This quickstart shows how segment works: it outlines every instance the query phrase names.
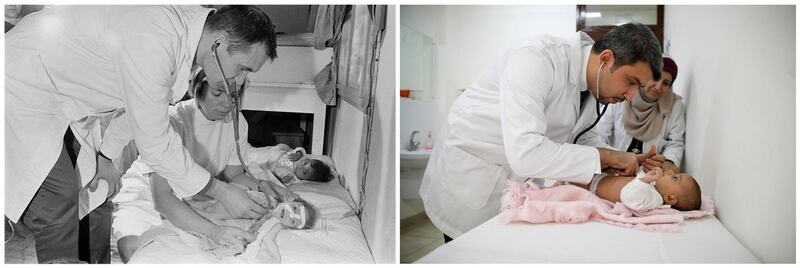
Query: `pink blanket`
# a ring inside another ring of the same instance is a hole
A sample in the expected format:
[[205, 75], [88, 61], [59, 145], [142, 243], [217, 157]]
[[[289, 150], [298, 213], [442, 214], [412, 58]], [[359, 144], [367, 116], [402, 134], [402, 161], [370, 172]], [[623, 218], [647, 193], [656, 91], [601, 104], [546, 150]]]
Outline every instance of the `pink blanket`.
[[524, 182], [509, 180], [501, 202], [501, 211], [499, 219], [504, 225], [513, 222], [546, 223], [580, 223], [592, 220], [623, 227], [652, 231], [667, 232], [678, 232], [680, 223], [685, 219], [695, 218], [714, 214], [713, 201], [706, 196], [702, 196], [701, 210], [687, 211], [679, 211], [665, 206], [640, 213], [630, 210], [621, 203], [613, 203], [598, 197], [594, 194], [584, 189], [571, 185], [564, 185], [541, 189], [532, 182]]

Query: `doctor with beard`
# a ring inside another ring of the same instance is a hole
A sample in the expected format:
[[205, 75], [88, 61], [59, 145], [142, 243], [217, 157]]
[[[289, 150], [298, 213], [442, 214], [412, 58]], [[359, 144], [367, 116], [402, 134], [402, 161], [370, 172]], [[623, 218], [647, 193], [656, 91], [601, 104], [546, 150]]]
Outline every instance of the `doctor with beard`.
[[582, 31], [570, 38], [539, 36], [527, 40], [504, 54], [501, 59], [487, 70], [455, 100], [449, 111], [427, 166], [420, 191], [428, 217], [444, 234], [447, 242], [498, 214], [501, 194], [507, 180], [544, 179], [588, 184], [593, 175], [603, 171], [632, 175], [638, 168], [636, 154], [609, 149], [592, 129], [601, 115], [600, 104], [611, 104], [631, 99], [639, 89], [649, 82], [660, 78], [662, 66], [660, 45], [654, 34], [644, 24], [628, 23], [617, 27], [595, 42]]

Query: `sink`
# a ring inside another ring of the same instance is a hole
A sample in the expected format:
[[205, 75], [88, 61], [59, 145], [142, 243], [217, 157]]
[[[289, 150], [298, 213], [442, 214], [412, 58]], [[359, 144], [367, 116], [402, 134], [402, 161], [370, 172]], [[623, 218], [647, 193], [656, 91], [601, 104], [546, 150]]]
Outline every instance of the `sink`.
[[404, 148], [400, 150], [400, 158], [408, 160], [421, 159], [427, 160], [429, 158], [432, 151], [431, 150], [427, 150], [421, 149], [414, 151], [409, 151]]

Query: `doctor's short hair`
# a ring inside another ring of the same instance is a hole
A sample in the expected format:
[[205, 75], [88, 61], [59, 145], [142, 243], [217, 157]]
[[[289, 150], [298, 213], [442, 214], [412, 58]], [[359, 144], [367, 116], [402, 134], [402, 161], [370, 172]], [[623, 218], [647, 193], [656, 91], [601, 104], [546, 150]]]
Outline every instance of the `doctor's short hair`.
[[612, 70], [625, 65], [634, 64], [639, 61], [643, 61], [649, 65], [652, 71], [653, 80], [660, 80], [663, 65], [662, 58], [662, 51], [658, 40], [652, 31], [645, 25], [638, 23], [627, 23], [614, 28], [605, 35], [596, 40], [592, 48], [592, 52], [598, 54], [607, 48], [614, 52], [615, 62]]
[[275, 26], [272, 21], [265, 12], [255, 6], [247, 5], [229, 5], [223, 7], [208, 15], [205, 25], [210, 31], [224, 31], [227, 35], [229, 39], [229, 44], [228, 53], [236, 51], [240, 52], [246, 51], [250, 45], [258, 43], [265, 43], [266, 54], [270, 60], [274, 60], [277, 56], [276, 49], [276, 41]]

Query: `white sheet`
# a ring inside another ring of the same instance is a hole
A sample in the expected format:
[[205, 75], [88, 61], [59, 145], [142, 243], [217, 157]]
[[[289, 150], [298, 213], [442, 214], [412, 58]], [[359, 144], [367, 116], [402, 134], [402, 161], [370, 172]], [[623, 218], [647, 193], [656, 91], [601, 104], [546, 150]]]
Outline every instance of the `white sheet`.
[[503, 225], [495, 217], [452, 241], [438, 248], [418, 261], [418, 263], [759, 263], [758, 259], [754, 256], [728, 232], [718, 219], [712, 216], [708, 216], [698, 219], [689, 220], [681, 224], [681, 233], [658, 233], [617, 227], [593, 221], [581, 224], [537, 224], [515, 223]]
[[[262, 225], [255, 241], [249, 244], [246, 250], [240, 254], [236, 255], [228, 248], [220, 247], [210, 248], [206, 240], [169, 224], [158, 227], [154, 227], [143, 234], [139, 240], [147, 245], [136, 251], [130, 259], [129, 264], [141, 264], [160, 263], [164, 264], [199, 263], [280, 263], [279, 251], [275, 239], [276, 233], [282, 229], [278, 219], [270, 218]], [[214, 249], [218, 250], [217, 254], [211, 253]]]
[[[288, 187], [315, 207], [321, 216], [313, 228], [306, 230], [293, 230], [285, 229], [278, 231], [274, 239], [280, 256], [269, 259], [286, 263], [374, 263], [373, 259], [362, 230], [360, 220], [352, 212], [355, 205], [351, 196], [337, 179], [327, 183], [309, 182], [302, 181], [293, 184]], [[202, 250], [200, 245], [188, 244], [176, 236], [160, 238], [140, 249], [131, 258], [130, 263], [227, 263], [242, 261], [216, 258], [211, 252]], [[248, 148], [248, 166], [256, 178], [281, 183], [272, 174], [260, 168], [269, 156], [269, 147]], [[332, 168], [332, 172], [337, 173], [335, 165], [328, 156], [309, 156], [327, 162]]]
[[302, 182], [291, 185], [289, 188], [316, 207], [322, 216], [312, 230], [296, 230], [279, 232], [276, 240], [281, 254], [281, 263], [374, 263], [372, 256], [363, 233], [359, 219], [355, 215], [343, 217], [355, 207], [349, 194], [342, 186], [338, 185], [338, 181], [333, 181], [328, 183]]
[[[274, 240], [280, 254], [279, 258], [281, 263], [374, 263], [373, 259], [361, 229], [360, 221], [354, 216], [341, 217], [352, 210], [353, 202], [346, 190], [336, 182], [324, 183], [302, 182], [290, 186], [291, 190], [318, 209], [321, 216], [314, 228], [307, 230], [290, 230], [286, 229], [279, 231]], [[175, 235], [171, 237], [161, 237], [148, 245], [138, 250], [131, 258], [130, 263], [230, 263], [234, 260], [216, 258], [211, 252], [201, 250], [199, 245], [188, 245]]]

